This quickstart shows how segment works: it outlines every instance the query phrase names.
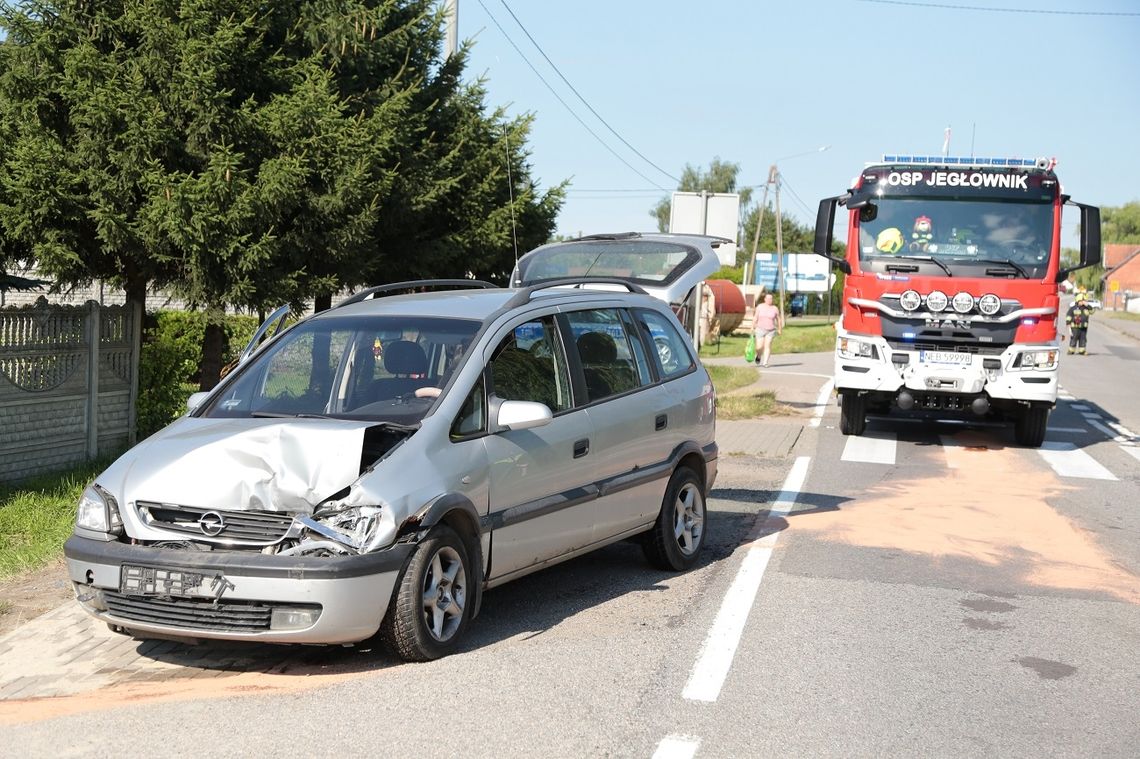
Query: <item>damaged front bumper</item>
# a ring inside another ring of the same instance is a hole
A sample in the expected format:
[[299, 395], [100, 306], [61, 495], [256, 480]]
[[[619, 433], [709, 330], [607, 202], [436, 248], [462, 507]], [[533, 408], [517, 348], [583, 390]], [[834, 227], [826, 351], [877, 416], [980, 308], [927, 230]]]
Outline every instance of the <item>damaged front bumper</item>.
[[69, 574], [82, 607], [97, 618], [114, 626], [167, 636], [289, 643], [339, 644], [360, 641], [373, 635], [379, 628], [398, 578], [415, 546], [402, 542], [372, 553], [329, 557], [291, 556], [231, 551], [199, 551], [149, 547], [72, 535], [64, 546]]

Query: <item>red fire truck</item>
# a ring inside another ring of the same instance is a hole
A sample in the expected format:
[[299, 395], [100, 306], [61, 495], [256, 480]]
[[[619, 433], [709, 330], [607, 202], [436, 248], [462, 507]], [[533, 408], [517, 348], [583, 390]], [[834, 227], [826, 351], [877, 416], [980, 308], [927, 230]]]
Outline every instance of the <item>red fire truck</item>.
[[[846, 275], [835, 357], [835, 386], [841, 401], [841, 431], [848, 436], [864, 434], [868, 414], [888, 414], [892, 409], [958, 412], [1014, 422], [1017, 444], [1038, 448], [1044, 440], [1048, 416], [1057, 398], [1060, 353], [1058, 335], [1059, 302], [1058, 285], [1073, 270], [1100, 263], [1100, 209], [1071, 201], [1062, 191], [1050, 159], [967, 158], [891, 155], [867, 166], [847, 193], [821, 201], [816, 225], [815, 252], [832, 260]], [[1067, 269], [1060, 262], [1062, 207], [1068, 204], [1080, 209], [1080, 261]], [[846, 256], [831, 254], [832, 234], [837, 206], [845, 206], [849, 214]]]

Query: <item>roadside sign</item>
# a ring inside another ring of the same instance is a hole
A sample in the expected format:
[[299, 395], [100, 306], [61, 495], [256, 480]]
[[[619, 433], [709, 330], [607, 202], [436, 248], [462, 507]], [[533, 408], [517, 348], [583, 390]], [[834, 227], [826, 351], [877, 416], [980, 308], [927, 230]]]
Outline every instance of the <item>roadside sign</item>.
[[1117, 280], [1112, 280], [1109, 284], [1109, 288], [1111, 292], [1118, 292], [1120, 289], [1120, 282]]

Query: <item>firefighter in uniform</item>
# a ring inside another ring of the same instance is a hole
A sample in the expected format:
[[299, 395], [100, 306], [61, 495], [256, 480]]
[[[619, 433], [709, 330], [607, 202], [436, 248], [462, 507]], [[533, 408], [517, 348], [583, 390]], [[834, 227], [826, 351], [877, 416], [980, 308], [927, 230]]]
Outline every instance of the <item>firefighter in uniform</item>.
[[1093, 310], [1088, 304], [1086, 293], [1081, 289], [1077, 294], [1073, 303], [1068, 310], [1065, 319], [1070, 331], [1070, 341], [1068, 349], [1069, 354], [1077, 353], [1086, 355], [1086, 343], [1088, 326]]

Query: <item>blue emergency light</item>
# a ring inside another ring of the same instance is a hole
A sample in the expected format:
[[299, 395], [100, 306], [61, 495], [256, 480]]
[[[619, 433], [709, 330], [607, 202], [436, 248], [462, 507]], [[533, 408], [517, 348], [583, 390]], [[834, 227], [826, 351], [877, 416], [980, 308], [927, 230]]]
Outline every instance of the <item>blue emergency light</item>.
[[884, 155], [881, 161], [886, 164], [941, 165], [970, 166], [987, 166], [1017, 168], [1048, 168], [1050, 161], [1044, 158], [1036, 159], [989, 157], [970, 157], [960, 156], [948, 157], [940, 156]]

